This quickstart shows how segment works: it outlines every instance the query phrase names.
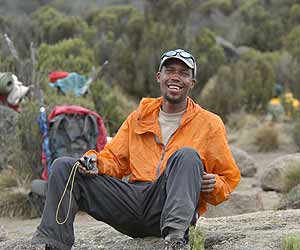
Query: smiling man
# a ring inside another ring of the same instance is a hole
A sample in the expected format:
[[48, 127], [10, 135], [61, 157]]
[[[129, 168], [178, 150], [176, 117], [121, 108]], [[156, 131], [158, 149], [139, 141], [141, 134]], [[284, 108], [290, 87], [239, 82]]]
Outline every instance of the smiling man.
[[[140, 237], [153, 236], [163, 237], [166, 250], [180, 250], [189, 249], [188, 242], [188, 229], [191, 224], [195, 224], [197, 217], [205, 212], [207, 203], [216, 205], [226, 200], [237, 185], [240, 179], [240, 172], [236, 165], [229, 148], [223, 123], [218, 116], [202, 108], [187, 96], [195, 84], [196, 68], [196, 61], [191, 54], [181, 49], [177, 49], [166, 52], [162, 55], [156, 79], [160, 86], [162, 96], [158, 98], [143, 98], [137, 110], [130, 114], [119, 130], [117, 134], [105, 147], [100, 153], [90, 149], [81, 160], [66, 157], [57, 159], [53, 164], [50, 178], [46, 203], [41, 222], [32, 241], [33, 244], [44, 243], [47, 249], [70, 250], [74, 242], [73, 221], [78, 210], [84, 210], [96, 219], [107, 223], [119, 231], [132, 237]], [[72, 192], [73, 196], [70, 208], [68, 199], [62, 200], [60, 213], [56, 214], [57, 207], [69, 176], [75, 166], [79, 167]], [[69, 214], [68, 220], [64, 223], [56, 223], [63, 220]], [[129, 182], [123, 180], [124, 176], [129, 176]]]

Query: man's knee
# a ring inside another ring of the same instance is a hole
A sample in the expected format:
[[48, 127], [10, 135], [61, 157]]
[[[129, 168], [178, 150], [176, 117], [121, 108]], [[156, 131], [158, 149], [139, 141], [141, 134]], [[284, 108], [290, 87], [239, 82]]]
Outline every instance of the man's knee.
[[[185, 169], [186, 169], [189, 167], [187, 166], [196, 167], [194, 166], [199, 167], [199, 168], [202, 173], [204, 169], [202, 161], [198, 152], [194, 149], [190, 147], [185, 147], [178, 149], [173, 155], [171, 158], [176, 157], [174, 158], [179, 158], [182, 162], [183, 164], [178, 164], [180, 165], [184, 165]], [[186, 163], [192, 163], [190, 164], [185, 164]]]
[[56, 174], [56, 173], [60, 174], [65, 172], [69, 172], [71, 167], [73, 166], [76, 161], [76, 159], [69, 157], [60, 157], [56, 159], [55, 159], [52, 164], [51, 167], [51, 174]]
[[194, 149], [190, 147], [183, 147], [179, 149], [174, 153], [176, 154], [187, 157], [195, 157], [195, 156], [200, 158], [199, 153]]

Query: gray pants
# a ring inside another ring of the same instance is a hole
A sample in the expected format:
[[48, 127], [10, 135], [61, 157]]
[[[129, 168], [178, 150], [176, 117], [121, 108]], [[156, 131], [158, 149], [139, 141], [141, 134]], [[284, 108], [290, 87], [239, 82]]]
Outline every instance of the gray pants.
[[[199, 200], [203, 171], [203, 166], [200, 158], [197, 152], [190, 148], [182, 148], [174, 153], [168, 160], [166, 169], [162, 175], [154, 182], [141, 182], [129, 183], [107, 175], [101, 175], [94, 177], [87, 177], [77, 172], [74, 185], [71, 210], [67, 222], [62, 225], [57, 224], [55, 219], [57, 206], [62, 194], [69, 176], [72, 167], [77, 159], [66, 157], [59, 158], [53, 162], [52, 171], [49, 181], [48, 192], [45, 206], [41, 222], [32, 240], [32, 244], [39, 244], [43, 243], [50, 244], [62, 250], [70, 250], [74, 242], [74, 231], [73, 224], [77, 210], [83, 210], [96, 219], [105, 222], [124, 234], [133, 237], [158, 236], [159, 237], [164, 236], [169, 228], [180, 230], [185, 233], [195, 217], [197, 206]], [[69, 192], [67, 192], [60, 209], [60, 222], [66, 217], [69, 201]]]

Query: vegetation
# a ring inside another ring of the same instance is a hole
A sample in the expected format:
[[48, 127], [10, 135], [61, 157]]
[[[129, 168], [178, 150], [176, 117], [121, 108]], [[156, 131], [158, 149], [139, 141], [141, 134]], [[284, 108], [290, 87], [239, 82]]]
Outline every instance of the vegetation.
[[288, 167], [289, 171], [286, 173], [285, 180], [285, 188], [284, 188], [286, 193], [287, 193], [293, 188], [300, 184], [300, 167], [298, 163], [296, 162], [292, 163], [291, 164], [293, 165]]
[[283, 245], [282, 249], [285, 250], [293, 250], [300, 249], [300, 237], [296, 235], [290, 235], [292, 236], [288, 236], [284, 239], [283, 244]]
[[204, 250], [204, 243], [205, 241], [203, 233], [199, 228], [200, 227], [190, 227], [190, 231], [189, 235], [190, 239], [190, 245], [191, 249], [196, 250]]
[[[31, 95], [22, 105], [22, 111], [19, 116], [18, 129], [9, 146], [13, 148], [9, 164], [20, 172], [20, 179], [29, 180], [34, 176], [40, 174], [41, 144], [41, 136], [36, 122], [39, 112], [39, 89], [44, 90], [46, 109], [48, 113], [57, 105], [66, 104], [80, 105], [98, 112], [103, 118], [109, 134], [114, 135], [126, 117], [136, 106], [141, 97], [157, 97], [160, 93], [155, 77], [161, 55], [164, 51], [181, 47], [191, 52], [198, 61], [197, 82], [191, 96], [202, 106], [218, 114], [229, 124], [241, 128], [246, 121], [243, 117], [264, 116], [267, 112], [268, 101], [274, 96], [275, 83], [281, 84], [284, 92], [291, 92], [295, 98], [300, 98], [300, 25], [300, 5], [293, 0], [280, 1], [234, 0], [208, 0], [204, 1], [180, 0], [135, 1], [131, 0], [97, 0], [93, 1], [67, 0], [20, 1], [13, 0], [2, 3], [0, 14], [0, 72], [9, 71], [13, 72], [27, 85], [33, 85]], [[92, 76], [93, 68], [100, 68], [107, 60], [108, 63], [94, 79], [87, 94], [79, 97], [59, 93], [49, 86], [47, 75], [54, 70], [76, 72], [88, 77]], [[253, 138], [259, 150], [268, 151], [278, 148], [278, 133], [275, 128], [266, 126], [260, 129]], [[299, 126], [295, 125], [294, 133], [295, 143], [299, 146]], [[4, 34], [11, 38], [15, 50], [9, 47]], [[288, 122], [300, 116], [297, 112], [288, 118]], [[240, 121], [234, 113], [243, 116]], [[37, 51], [31, 51], [32, 46]]]
[[255, 143], [258, 147], [258, 150], [264, 152], [272, 151], [273, 150], [278, 148], [279, 144], [278, 136], [279, 136], [278, 132], [276, 128], [268, 125], [263, 125], [257, 129], [257, 131], [255, 135]]

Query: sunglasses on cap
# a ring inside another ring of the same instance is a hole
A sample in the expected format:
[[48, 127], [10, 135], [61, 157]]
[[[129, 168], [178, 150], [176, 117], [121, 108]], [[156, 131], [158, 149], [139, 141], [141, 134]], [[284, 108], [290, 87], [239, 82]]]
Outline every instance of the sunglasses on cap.
[[161, 57], [161, 62], [159, 68], [159, 72], [167, 59], [172, 58], [176, 58], [184, 62], [187, 66], [193, 70], [193, 74], [195, 77], [196, 73], [196, 64], [195, 59], [191, 54], [187, 52], [182, 49], [177, 49], [175, 50], [171, 50], [164, 53]]
[[162, 55], [161, 60], [165, 57], [173, 57], [178, 55], [183, 58], [187, 59], [191, 59], [193, 64], [194, 62], [195, 64], [195, 60], [194, 58], [191, 54], [187, 52], [182, 49], [175, 49], [177, 50], [173, 50], [166, 52]]

